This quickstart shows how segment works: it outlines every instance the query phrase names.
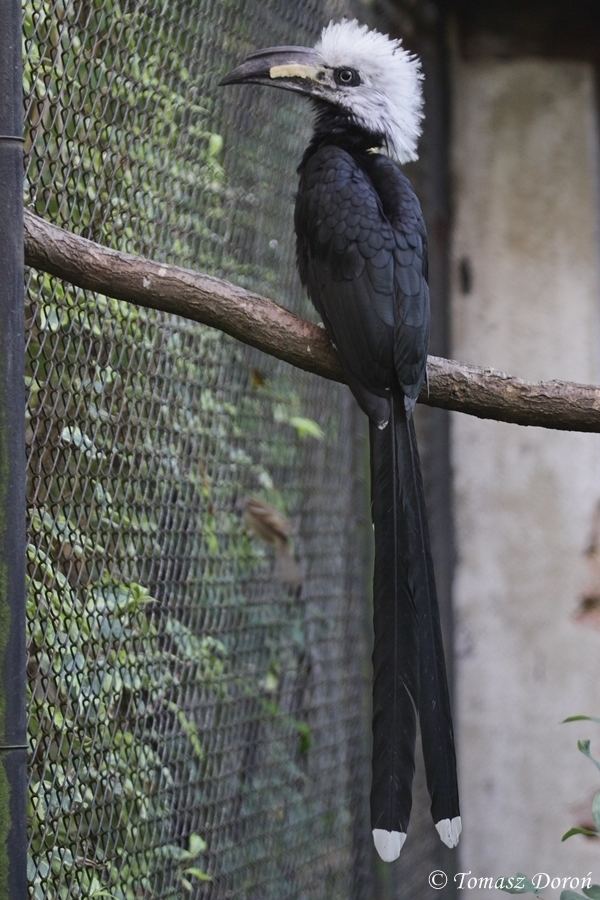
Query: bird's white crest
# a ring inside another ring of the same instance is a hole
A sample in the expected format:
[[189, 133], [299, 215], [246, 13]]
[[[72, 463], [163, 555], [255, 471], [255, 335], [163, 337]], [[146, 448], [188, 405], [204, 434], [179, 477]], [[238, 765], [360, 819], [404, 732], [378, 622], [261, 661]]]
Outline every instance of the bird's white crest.
[[357, 124], [376, 135], [383, 135], [390, 155], [402, 163], [417, 160], [417, 142], [421, 134], [421, 122], [423, 117], [422, 72], [420, 60], [404, 48], [400, 39], [393, 39], [353, 20], [332, 21], [323, 29], [321, 37], [315, 48], [327, 66], [336, 68], [346, 66], [357, 70], [362, 83], [353, 87], [339, 87], [340, 104], [350, 112]]

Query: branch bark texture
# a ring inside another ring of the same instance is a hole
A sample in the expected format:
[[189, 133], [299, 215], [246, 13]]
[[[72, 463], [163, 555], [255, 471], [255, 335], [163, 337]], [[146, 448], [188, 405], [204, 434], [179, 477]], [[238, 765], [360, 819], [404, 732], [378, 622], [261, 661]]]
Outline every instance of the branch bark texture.
[[[273, 301], [214, 277], [110, 249], [61, 229], [26, 211], [25, 216], [25, 260], [28, 265], [61, 278], [74, 285], [142, 306], [178, 315], [218, 329], [249, 345], [307, 371], [340, 382], [345, 380], [337, 355], [323, 329], [298, 317]], [[419, 402], [480, 417], [520, 424], [586, 432], [600, 432], [600, 387], [561, 381], [529, 383], [493, 369], [484, 369], [430, 355], [428, 362], [429, 392], [423, 391]]]

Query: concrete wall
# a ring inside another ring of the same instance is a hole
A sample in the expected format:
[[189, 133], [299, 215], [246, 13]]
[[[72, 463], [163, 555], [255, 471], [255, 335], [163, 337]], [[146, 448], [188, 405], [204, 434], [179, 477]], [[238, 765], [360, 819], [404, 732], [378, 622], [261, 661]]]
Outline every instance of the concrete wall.
[[[455, 582], [458, 725], [464, 832], [460, 867], [481, 876], [546, 871], [558, 876], [592, 873], [600, 883], [600, 847], [578, 837], [561, 845], [560, 835], [588, 811], [594, 790], [600, 787], [598, 772], [575, 750], [576, 737], [591, 737], [600, 757], [600, 726], [560, 725], [562, 718], [579, 711], [600, 715], [600, 633], [574, 617], [588, 575], [584, 553], [590, 538], [594, 509], [600, 498], [600, 437], [510, 426], [452, 414], [452, 440], [458, 556]], [[600, 289], [598, 227], [600, 207], [596, 181], [598, 142], [592, 69], [585, 64], [538, 61], [456, 63], [453, 93], [454, 119], [453, 355], [458, 359], [503, 369], [528, 379], [563, 378], [587, 382], [600, 380]], [[473, 891], [469, 896], [490, 896], [490, 891]]]

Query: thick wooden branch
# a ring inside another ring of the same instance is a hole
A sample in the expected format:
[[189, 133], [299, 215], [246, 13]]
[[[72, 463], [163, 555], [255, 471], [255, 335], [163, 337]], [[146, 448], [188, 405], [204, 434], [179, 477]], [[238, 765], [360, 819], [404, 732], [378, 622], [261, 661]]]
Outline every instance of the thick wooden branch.
[[[221, 330], [243, 342], [305, 370], [336, 381], [345, 381], [338, 358], [323, 329], [298, 317], [272, 301], [214, 277], [109, 249], [61, 229], [26, 211], [25, 218], [25, 260], [28, 265], [60, 277], [74, 285], [142, 306], [176, 314]], [[420, 402], [485, 418], [557, 429], [600, 433], [600, 387], [557, 381], [529, 383], [492, 369], [485, 369], [431, 356], [428, 361], [429, 393], [423, 392]]]

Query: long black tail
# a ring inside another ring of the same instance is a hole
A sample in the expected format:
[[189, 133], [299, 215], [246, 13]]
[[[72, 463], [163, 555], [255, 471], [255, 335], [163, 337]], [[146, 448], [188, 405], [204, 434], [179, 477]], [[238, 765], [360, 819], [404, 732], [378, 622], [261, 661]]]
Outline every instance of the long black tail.
[[374, 601], [373, 772], [371, 798], [371, 818], [375, 844], [382, 858], [390, 861], [398, 857], [405, 839], [411, 808], [417, 714], [420, 720], [424, 759], [433, 818], [441, 838], [449, 846], [457, 845], [460, 825], [453, 729], [420, 465], [412, 415], [405, 412], [403, 396], [396, 396], [389, 424], [382, 430], [371, 424], [371, 458], [372, 510], [375, 536]]

